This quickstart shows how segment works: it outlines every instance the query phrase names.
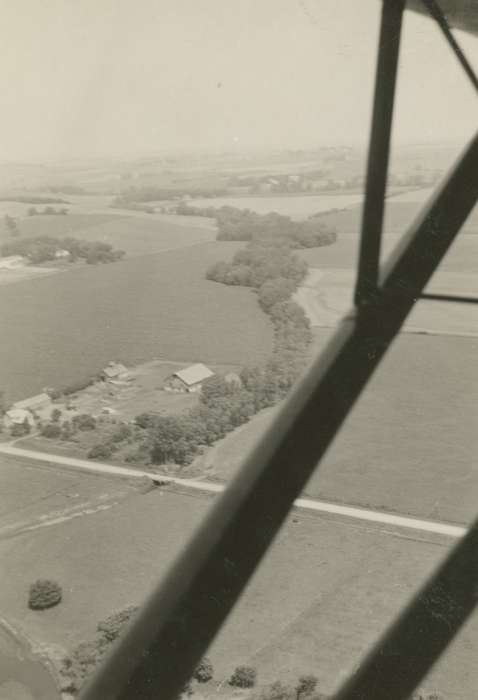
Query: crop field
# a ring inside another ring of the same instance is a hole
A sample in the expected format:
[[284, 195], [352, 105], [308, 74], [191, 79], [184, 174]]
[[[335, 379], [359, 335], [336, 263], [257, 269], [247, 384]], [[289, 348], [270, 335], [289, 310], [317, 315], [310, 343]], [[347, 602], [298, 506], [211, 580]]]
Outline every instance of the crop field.
[[[431, 191], [426, 189], [390, 198], [386, 200], [384, 230], [388, 233], [403, 234], [416, 217], [426, 201], [431, 195]], [[361, 213], [361, 206], [350, 206], [339, 211], [323, 214], [319, 219], [336, 227], [339, 234], [356, 234], [360, 231]], [[476, 235], [478, 231], [478, 207], [475, 207], [464, 226], [461, 234]]]
[[204, 276], [207, 268], [216, 261], [228, 258], [237, 248], [236, 244], [213, 242], [155, 255], [135, 257], [110, 265], [79, 267], [66, 273], [18, 283], [3, 287], [0, 299], [0, 326], [2, 330], [2, 342], [0, 346], [0, 385], [10, 401], [32, 395], [45, 387], [62, 387], [96, 374], [111, 360], [121, 361], [128, 366], [158, 358], [188, 363], [225, 364], [241, 365], [265, 360], [270, 355], [272, 344], [272, 328], [267, 316], [261, 311], [254, 294], [246, 288], [233, 288], [207, 281]]
[[[450, 542], [435, 536], [426, 539], [395, 531], [384, 531], [373, 525], [329, 517], [316, 517], [297, 511], [289, 519], [209, 652], [218, 682], [226, 680], [236, 665], [249, 663], [257, 667], [259, 685], [276, 680], [295, 681], [300, 673], [316, 673], [321, 692], [331, 692], [357, 664], [365, 651], [446, 552]], [[129, 490], [122, 480], [109, 482], [90, 476], [1, 462], [0, 478], [22, 486], [21, 502], [30, 501], [31, 530], [0, 532], [0, 560], [2, 569], [9, 572], [0, 590], [0, 614], [57, 655], [94, 635], [97, 622], [118, 609], [141, 602], [156, 581], [165, 575], [169, 566], [213, 503], [213, 499], [156, 489], [147, 493], [124, 492], [113, 497], [109, 490]], [[476, 620], [471, 621], [424, 685], [427, 692], [439, 691], [446, 700], [474, 700], [478, 676], [476, 665]], [[26, 594], [30, 581], [40, 577], [54, 578], [64, 587], [61, 605], [41, 614], [27, 609]], [[60, 525], [53, 522], [56, 508], [82, 499], [96, 487], [108, 508], [84, 509], [75, 517], [67, 513]], [[38, 492], [47, 492], [57, 491], [53, 510], [51, 501], [38, 499]]]
[[[475, 517], [478, 494], [478, 468], [476, 462], [478, 443], [476, 428], [478, 417], [478, 380], [476, 374], [478, 339], [447, 336], [406, 335], [401, 335], [372, 380], [325, 457], [319, 471], [312, 478], [305, 491], [308, 495], [326, 500], [373, 507], [435, 519], [464, 523]], [[243, 459], [271, 423], [277, 409], [264, 411], [211, 448], [193, 463], [194, 471], [206, 473], [209, 477], [228, 481], [241, 465]], [[317, 334], [317, 351], [323, 346], [331, 331], [321, 329]]]

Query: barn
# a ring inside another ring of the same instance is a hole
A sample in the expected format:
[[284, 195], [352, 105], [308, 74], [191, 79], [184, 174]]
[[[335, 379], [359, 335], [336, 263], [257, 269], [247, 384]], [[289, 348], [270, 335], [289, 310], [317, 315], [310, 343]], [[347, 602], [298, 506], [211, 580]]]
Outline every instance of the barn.
[[164, 389], [168, 391], [195, 393], [201, 390], [203, 382], [215, 374], [204, 364], [198, 363], [176, 372], [169, 376], [164, 383]]

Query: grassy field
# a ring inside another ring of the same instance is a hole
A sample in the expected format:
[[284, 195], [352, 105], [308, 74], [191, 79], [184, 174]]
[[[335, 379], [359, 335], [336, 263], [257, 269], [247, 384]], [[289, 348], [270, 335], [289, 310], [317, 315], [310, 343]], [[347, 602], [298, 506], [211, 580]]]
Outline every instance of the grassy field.
[[[476, 462], [478, 443], [476, 428], [478, 416], [478, 382], [475, 369], [478, 346], [478, 339], [447, 336], [402, 335], [387, 356], [323, 461], [319, 472], [314, 475], [305, 492], [314, 497], [456, 522], [467, 522], [475, 516], [478, 493], [478, 469]], [[198, 458], [193, 466], [196, 471], [204, 471], [211, 477], [228, 480], [238, 469], [245, 455], [253, 446], [270, 424], [277, 409], [264, 411]], [[329, 331], [318, 333], [317, 347], [322, 346]]]
[[[0, 531], [0, 563], [7, 573], [0, 591], [0, 614], [57, 654], [94, 635], [96, 623], [117, 609], [141, 602], [153, 584], [165, 574], [173, 560], [210, 507], [213, 500], [159, 489], [143, 494], [128, 492], [129, 486], [120, 481], [110, 482], [91, 476], [81, 476], [5, 462], [2, 457], [0, 479], [14, 485], [15, 493], [10, 493], [9, 505], [20, 507], [27, 501], [31, 502], [28, 514], [33, 529], [24, 532]], [[277, 680], [294, 681], [301, 672], [317, 674], [321, 691], [330, 692], [352, 671], [369, 645], [445, 553], [448, 542], [383, 531], [371, 525], [325, 517], [318, 518], [297, 512], [290, 518], [209, 652], [219, 681], [227, 679], [237, 663], [257, 665], [260, 684]], [[425, 684], [427, 692], [439, 691], [446, 700], [474, 700], [478, 678], [476, 664], [476, 619], [464, 631]], [[26, 607], [26, 594], [30, 581], [45, 576], [59, 580], [65, 594], [61, 604], [45, 613], [35, 613]], [[40, 493], [87, 500], [96, 488], [94, 504], [114, 503], [109, 509], [86, 509], [76, 517], [66, 517], [60, 525], [53, 523], [51, 501], [38, 499]], [[111, 489], [124, 491], [111, 500]]]
[[110, 265], [81, 267], [65, 273], [3, 287], [0, 299], [0, 324], [3, 342], [0, 346], [0, 385], [10, 401], [31, 395], [48, 386], [61, 387], [97, 373], [112, 359], [131, 365], [157, 358], [177, 361], [240, 365], [265, 359], [269, 356], [272, 344], [272, 329], [267, 317], [260, 309], [251, 290], [218, 285], [205, 279], [205, 271], [213, 262], [229, 257], [238, 247], [234, 244], [213, 242], [156, 255], [132, 258]]
[[[46, 236], [58, 237], [71, 236], [90, 241], [99, 241], [111, 244], [115, 248], [125, 250], [127, 256], [153, 254], [161, 251], [185, 247], [198, 243], [215, 240], [215, 230], [204, 226], [186, 226], [170, 220], [163, 221], [160, 217], [132, 216], [114, 213], [81, 213], [64, 216], [42, 216], [28, 217], [18, 222], [18, 226], [22, 236]], [[0, 244], [5, 241], [12, 240], [8, 235], [2, 220], [0, 231]]]
[[276, 212], [283, 215], [289, 216], [293, 219], [302, 219], [319, 212], [337, 208], [342, 209], [361, 202], [363, 195], [359, 193], [351, 194], [347, 193], [341, 194], [286, 195], [219, 197], [200, 199], [195, 199], [193, 205], [199, 207], [211, 207], [231, 206], [241, 209], [250, 209], [260, 214], [265, 214], [271, 212]]

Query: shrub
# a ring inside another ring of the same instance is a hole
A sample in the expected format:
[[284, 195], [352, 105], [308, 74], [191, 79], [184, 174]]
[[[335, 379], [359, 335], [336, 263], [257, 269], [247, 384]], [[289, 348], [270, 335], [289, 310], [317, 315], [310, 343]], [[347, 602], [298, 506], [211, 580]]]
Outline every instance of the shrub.
[[95, 445], [88, 451], [87, 456], [88, 459], [108, 459], [112, 454], [112, 450], [110, 446], [106, 444], [100, 444]]
[[102, 662], [109, 648], [108, 644], [101, 640], [97, 640], [89, 642], [82, 642], [75, 648], [70, 658], [65, 659], [61, 671], [63, 676], [67, 678], [69, 682], [67, 687], [69, 692], [75, 693], [79, 691], [86, 678], [92, 674], [98, 664]]
[[72, 436], [74, 432], [70, 421], [64, 421], [61, 428], [61, 439], [65, 440], [69, 440]]
[[31, 609], [36, 610], [43, 610], [57, 605], [62, 600], [62, 590], [60, 585], [56, 581], [45, 579], [39, 579], [30, 586], [28, 604]]
[[60, 437], [62, 433], [62, 430], [58, 423], [52, 423], [54, 422], [46, 424], [41, 431], [41, 436], [52, 439]]
[[229, 685], [236, 687], [247, 688], [253, 687], [256, 682], [257, 673], [255, 668], [250, 666], [238, 666], [234, 672], [229, 680]]
[[316, 676], [312, 675], [306, 675], [300, 677], [297, 684], [296, 689], [296, 694], [297, 700], [302, 696], [309, 696], [313, 693], [316, 688], [318, 680]]
[[200, 662], [194, 672], [193, 677], [196, 680], [201, 683], [205, 683], [213, 678], [213, 667], [208, 657], [204, 657]]
[[112, 642], [117, 639], [132, 616], [137, 612], [138, 608], [137, 606], [130, 606], [122, 610], [111, 615], [97, 625], [97, 630], [105, 641]]
[[149, 459], [149, 451], [140, 449], [134, 450], [134, 449], [128, 452], [124, 455], [123, 460], [127, 463], [135, 464], [139, 464], [143, 463]]
[[61, 417], [62, 413], [60, 409], [56, 408], [52, 410], [51, 417], [51, 421], [55, 423], [58, 423]]
[[112, 434], [111, 439], [114, 442], [120, 442], [128, 439], [131, 435], [132, 431], [131, 427], [125, 424], [121, 424], [119, 428]]
[[90, 430], [94, 430], [96, 427], [96, 421], [94, 417], [88, 414], [82, 414], [75, 416], [72, 420], [73, 426], [78, 429], [83, 431]]

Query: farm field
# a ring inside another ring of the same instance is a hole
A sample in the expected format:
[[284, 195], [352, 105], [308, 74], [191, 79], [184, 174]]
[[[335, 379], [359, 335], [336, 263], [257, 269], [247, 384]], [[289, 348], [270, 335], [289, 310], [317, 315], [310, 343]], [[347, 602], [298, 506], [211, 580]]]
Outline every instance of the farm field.
[[250, 209], [260, 214], [265, 214], [273, 211], [283, 215], [289, 216], [293, 219], [301, 219], [318, 212], [337, 208], [341, 209], [361, 202], [363, 198], [362, 193], [350, 194], [290, 195], [213, 197], [202, 199], [198, 198], [193, 200], [192, 205], [199, 207], [211, 207], [231, 206], [241, 209]]
[[[478, 443], [476, 428], [478, 417], [478, 380], [476, 376], [476, 358], [478, 350], [478, 339], [449, 336], [431, 336], [402, 334], [391, 349], [324, 459], [319, 472], [314, 475], [304, 491], [312, 497], [411, 514], [426, 518], [465, 523], [475, 516], [478, 493], [478, 468], [476, 462]], [[212, 478], [228, 481], [239, 467], [244, 457], [272, 422], [276, 408], [261, 413], [196, 459], [192, 467]], [[316, 349], [322, 348], [331, 332], [321, 328], [317, 333]]]
[[[329, 268], [323, 269], [311, 268], [305, 281], [294, 295], [295, 300], [303, 307], [313, 327], [335, 327], [341, 319], [353, 306], [353, 292], [355, 281], [355, 270], [340, 268]], [[404, 326], [404, 332], [427, 332], [439, 334], [472, 335], [478, 336], [478, 306], [471, 304], [452, 304], [444, 302], [422, 300], [416, 304]], [[439, 271], [427, 288], [428, 293], [443, 293], [453, 295], [464, 295], [478, 297], [478, 275]]]
[[94, 375], [113, 359], [129, 366], [154, 359], [173, 359], [178, 362], [241, 365], [266, 359], [272, 348], [272, 330], [270, 322], [260, 309], [252, 292], [248, 289], [227, 287], [205, 280], [205, 271], [213, 262], [231, 257], [238, 245], [212, 242], [160, 254], [130, 258], [111, 265], [79, 267], [66, 273], [5, 286], [0, 297], [0, 324], [3, 342], [0, 347], [0, 384], [9, 402], [27, 397], [47, 387], [61, 387]]
[[[333, 245], [300, 250], [296, 253], [307, 262], [310, 267], [321, 268], [356, 268], [359, 246], [359, 236], [339, 235], [338, 239]], [[435, 275], [438, 280], [441, 272], [476, 273], [476, 262], [478, 254], [478, 236], [462, 234], [452, 245]], [[382, 261], [390, 254], [401, 240], [401, 236], [393, 234], [385, 235], [383, 240]]]
[[[257, 666], [259, 684], [277, 680], [294, 681], [300, 673], [317, 674], [320, 692], [331, 692], [357, 664], [364, 652], [447, 551], [450, 541], [437, 537], [405, 536], [399, 530], [385, 531], [375, 526], [331, 517], [317, 517], [296, 512], [289, 519], [209, 652], [217, 681], [226, 680], [238, 663]], [[94, 635], [96, 624], [112, 612], [142, 601], [155, 582], [161, 578], [213, 503], [213, 499], [156, 489], [144, 494], [126, 492], [112, 507], [65, 519], [59, 527], [51, 519], [51, 504], [37, 500], [29, 516], [44, 524], [27, 532], [4, 534], [0, 541], [0, 563], [9, 572], [0, 591], [0, 613], [34, 640], [47, 646], [56, 656]], [[426, 692], [439, 692], [448, 700], [473, 700], [477, 682], [475, 629], [477, 622], [474, 618], [455, 642], [424, 685]], [[82, 494], [96, 484], [100, 493], [109, 492], [106, 480], [45, 469], [4, 462], [2, 457], [0, 476], [22, 485], [22, 497], [34, 501], [39, 481], [43, 481], [43, 490]], [[48, 575], [63, 586], [64, 598], [59, 606], [41, 614], [28, 610], [25, 604], [27, 582]], [[127, 488], [122, 481], [115, 481], [111, 488]], [[30, 493], [32, 477], [36, 485]]]

